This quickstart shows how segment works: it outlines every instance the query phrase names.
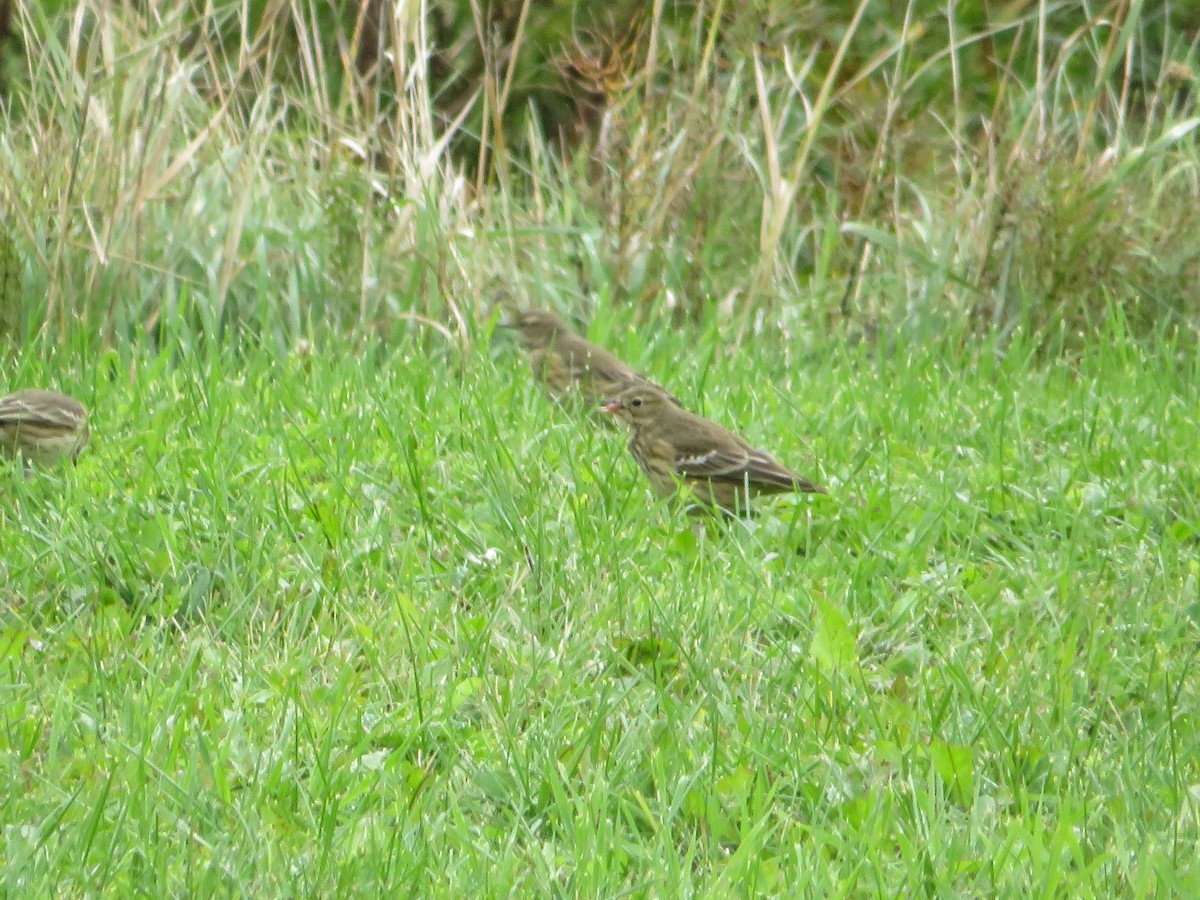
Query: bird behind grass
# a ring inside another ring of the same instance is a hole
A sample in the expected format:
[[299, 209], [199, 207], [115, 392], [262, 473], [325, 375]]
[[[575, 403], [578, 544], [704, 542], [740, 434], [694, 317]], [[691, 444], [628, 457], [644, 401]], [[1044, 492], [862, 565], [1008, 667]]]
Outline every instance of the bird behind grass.
[[[524, 347], [528, 351], [532, 370], [552, 398], [562, 400], [573, 393], [581, 397], [588, 407], [594, 408], [596, 404], [631, 384], [645, 384], [662, 389], [611, 353], [574, 333], [561, 317], [549, 310], [529, 309], [515, 313], [500, 326], [516, 331]], [[679, 402], [664, 390], [664, 394], [674, 402]]]
[[68, 456], [74, 463], [90, 437], [86, 408], [74, 398], [52, 391], [37, 389], [22, 389], [0, 399], [0, 455], [16, 458], [20, 455], [25, 461], [45, 465], [55, 464]]
[[603, 409], [624, 421], [633, 430], [628, 448], [647, 476], [655, 493], [664, 498], [673, 497], [685, 488], [698, 502], [690, 511], [703, 512], [719, 509], [727, 515], [749, 514], [752, 500], [760, 496], [790, 492], [827, 493], [824, 488], [795, 474], [765, 452], [754, 448], [740, 437], [714, 422], [680, 407], [664, 392], [653, 385], [635, 384], [626, 387], [603, 403]]

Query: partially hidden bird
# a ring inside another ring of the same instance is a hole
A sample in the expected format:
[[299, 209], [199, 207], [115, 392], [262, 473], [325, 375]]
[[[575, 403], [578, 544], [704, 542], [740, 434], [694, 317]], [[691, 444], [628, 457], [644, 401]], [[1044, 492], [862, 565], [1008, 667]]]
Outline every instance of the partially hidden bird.
[[509, 319], [501, 323], [501, 327], [514, 330], [528, 353], [533, 374], [543, 385], [553, 399], [562, 399], [575, 392], [591, 407], [631, 384], [646, 384], [658, 389], [675, 404], [679, 401], [655, 383], [603, 348], [579, 336], [554, 312], [542, 309], [528, 309], [513, 313]]
[[16, 391], [0, 399], [0, 455], [24, 458], [27, 463], [54, 464], [67, 457], [75, 462], [88, 441], [90, 434], [87, 409], [75, 398], [53, 391], [29, 388]]

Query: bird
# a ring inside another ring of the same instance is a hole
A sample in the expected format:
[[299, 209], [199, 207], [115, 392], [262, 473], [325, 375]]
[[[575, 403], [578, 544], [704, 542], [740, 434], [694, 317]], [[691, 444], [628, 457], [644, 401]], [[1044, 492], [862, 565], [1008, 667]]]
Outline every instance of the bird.
[[758, 496], [790, 492], [827, 493], [825, 488], [795, 474], [767, 453], [754, 448], [742, 438], [717, 423], [679, 406], [663, 390], [647, 384], [632, 384], [604, 401], [602, 409], [624, 421], [633, 431], [627, 447], [649, 479], [653, 491], [661, 498], [670, 498], [685, 488], [698, 502], [689, 506], [689, 512], [701, 513], [719, 510], [726, 515], [750, 514], [750, 500]]
[[562, 400], [574, 391], [591, 407], [632, 384], [648, 384], [660, 390], [675, 403], [679, 402], [674, 396], [601, 347], [579, 336], [554, 312], [542, 309], [526, 309], [515, 313], [499, 326], [516, 331], [524, 347], [529, 353], [532, 371], [553, 399]]
[[74, 464], [88, 441], [90, 433], [87, 421], [88, 412], [80, 402], [69, 396], [53, 391], [29, 388], [16, 391], [0, 399], [0, 455], [12, 457], [22, 456], [27, 463], [34, 462], [44, 465], [54, 464], [69, 456]]

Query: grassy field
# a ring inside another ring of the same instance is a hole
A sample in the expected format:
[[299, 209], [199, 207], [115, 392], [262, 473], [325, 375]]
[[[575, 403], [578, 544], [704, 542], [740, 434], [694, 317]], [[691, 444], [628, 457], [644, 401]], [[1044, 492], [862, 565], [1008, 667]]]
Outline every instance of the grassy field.
[[25, 381], [61, 379], [95, 409], [93, 445], [76, 469], [29, 480], [5, 474], [0, 650], [5, 879], [8, 892], [326, 894], [404, 884], [450, 895], [755, 893], [1133, 895], [1187, 892], [1200, 881], [1197, 638], [1200, 517], [1196, 355], [1113, 337], [1074, 359], [1034, 367], [1017, 351], [961, 356], [908, 347], [889, 355], [831, 345], [800, 359], [768, 334], [759, 353], [728, 354], [702, 340], [684, 354], [685, 335], [619, 342], [690, 401], [705, 381], [704, 407], [830, 486], [831, 496], [778, 502], [767, 517], [696, 538], [670, 508], [653, 502], [619, 435], [590, 427], [545, 400], [505, 344], [480, 330], [475, 351], [461, 357], [414, 344], [381, 348], [349, 367], [339, 347], [170, 367], [134, 351], [114, 381], [29, 367]]
[[[950, 6], [960, 17], [891, 20], [896, 4], [810, 5], [796, 18], [781, 4], [652, 5], [649, 24], [622, 48], [578, 46], [554, 67], [516, 72], [526, 35], [481, 47], [481, 84], [432, 84], [440, 59], [414, 9], [383, 24], [378, 68], [342, 70], [360, 32], [304, 5], [235, 4], [16, 4], [23, 55], [5, 55], [0, 148], [0, 391], [38, 384], [72, 393], [91, 409], [92, 440], [78, 464], [35, 474], [0, 465], [0, 889], [10, 896], [904, 896], [1138, 897], [1200, 895], [1200, 305], [1200, 200], [1195, 23], [1144, 4]], [[703, 530], [652, 496], [618, 432], [544, 398], [497, 316], [512, 303], [550, 306], [587, 322], [590, 336], [830, 492], [777, 499], [756, 519]], [[612, 64], [568, 127], [539, 115], [527, 83], [588, 65]]]

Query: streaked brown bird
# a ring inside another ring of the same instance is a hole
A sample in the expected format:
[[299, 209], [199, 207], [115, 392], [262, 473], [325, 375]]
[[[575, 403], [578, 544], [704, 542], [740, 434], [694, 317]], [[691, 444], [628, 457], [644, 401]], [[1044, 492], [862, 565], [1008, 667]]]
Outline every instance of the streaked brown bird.
[[789, 492], [826, 493], [824, 488], [796, 475], [768, 454], [753, 447], [740, 437], [715, 422], [679, 407], [662, 391], [650, 385], [642, 384], [627, 387], [606, 401], [601, 408], [626, 422], [632, 429], [629, 450], [647, 475], [656, 494], [664, 498], [673, 496], [684, 486], [700, 504], [691, 508], [693, 512], [711, 511], [715, 507], [730, 515], [750, 513], [750, 501], [757, 496]]
[[80, 402], [71, 397], [52, 391], [37, 389], [22, 389], [0, 399], [0, 454], [11, 457], [22, 456], [26, 461], [45, 465], [54, 464], [68, 456], [74, 463], [88, 441], [90, 433], [87, 421], [87, 410]]
[[[560, 400], [575, 390], [590, 407], [615, 394], [629, 384], [646, 384], [662, 389], [609, 352], [579, 336], [553, 311], [529, 308], [515, 313], [500, 326], [517, 332], [524, 347], [529, 353], [532, 371], [553, 398]], [[673, 402], [678, 403], [675, 398], [663, 391]]]

